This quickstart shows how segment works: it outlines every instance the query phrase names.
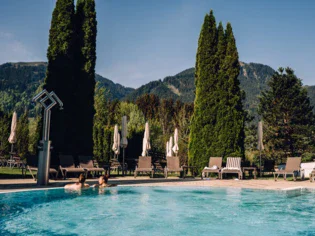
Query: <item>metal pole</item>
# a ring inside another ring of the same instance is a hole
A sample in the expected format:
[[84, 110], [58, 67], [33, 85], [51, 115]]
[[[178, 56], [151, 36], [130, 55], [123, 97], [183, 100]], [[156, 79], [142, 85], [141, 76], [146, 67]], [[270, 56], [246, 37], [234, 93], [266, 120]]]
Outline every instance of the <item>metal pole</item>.
[[123, 167], [122, 176], [126, 175], [125, 174], [125, 148], [123, 148]]
[[11, 146], [11, 150], [10, 161], [10, 168], [11, 168], [13, 157], [14, 144], [12, 142]]
[[262, 172], [261, 159], [261, 147], [260, 149], [260, 178], [262, 176]]
[[41, 186], [42, 185], [47, 185], [49, 181], [49, 173], [50, 157], [50, 153], [51, 141], [45, 141], [44, 140], [42, 149], [39, 153], [38, 168], [38, 172], [37, 185]]

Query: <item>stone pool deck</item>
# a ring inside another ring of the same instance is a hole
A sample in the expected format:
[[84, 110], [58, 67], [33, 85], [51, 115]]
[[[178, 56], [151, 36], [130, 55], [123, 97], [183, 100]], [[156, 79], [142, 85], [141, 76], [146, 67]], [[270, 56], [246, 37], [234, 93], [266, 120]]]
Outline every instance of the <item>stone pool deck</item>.
[[[193, 178], [182, 179], [171, 177], [167, 179], [161, 178], [157, 178], [151, 179], [147, 177], [139, 177], [135, 179], [132, 177], [116, 177], [108, 179], [110, 184], [116, 184], [122, 186], [182, 186], [187, 187], [191, 186], [193, 187], [197, 186], [206, 187], [224, 187], [245, 188], [254, 189], [277, 190], [283, 190], [301, 188], [306, 188], [315, 190], [315, 183], [311, 183], [308, 179], [303, 181], [299, 180], [295, 182], [293, 181], [285, 181], [281, 179], [276, 182], [273, 180], [260, 179], [256, 180], [255, 179], [237, 180], [230, 179], [226, 180], [211, 179], [209, 180], [202, 180], [199, 178], [191, 179]], [[56, 180], [50, 180], [49, 186], [45, 187], [37, 187], [35, 181], [31, 179], [0, 179], [0, 193], [7, 192], [11, 192], [20, 191], [49, 188], [58, 188], [62, 187], [66, 184], [75, 182], [78, 179]], [[89, 184], [93, 184], [97, 183], [97, 179], [88, 179], [87, 182]]]

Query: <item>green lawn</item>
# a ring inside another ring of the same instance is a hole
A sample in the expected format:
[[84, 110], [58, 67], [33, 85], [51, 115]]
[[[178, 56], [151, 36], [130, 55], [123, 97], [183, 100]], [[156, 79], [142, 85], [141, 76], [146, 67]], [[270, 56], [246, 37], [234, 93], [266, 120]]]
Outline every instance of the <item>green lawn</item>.
[[[0, 167], [0, 179], [18, 179], [23, 178], [22, 173], [22, 169], [18, 168], [2, 167]], [[26, 178], [32, 178], [29, 172], [28, 171], [25, 177]]]

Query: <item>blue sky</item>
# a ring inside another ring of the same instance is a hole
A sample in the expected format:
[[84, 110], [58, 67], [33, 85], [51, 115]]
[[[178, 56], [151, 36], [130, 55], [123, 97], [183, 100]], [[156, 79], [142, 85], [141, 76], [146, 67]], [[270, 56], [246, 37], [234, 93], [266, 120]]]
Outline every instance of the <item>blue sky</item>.
[[[304, 84], [315, 85], [315, 29], [315, 1], [267, 0], [262, 1], [256, 0], [116, 0], [96, 0], [98, 27], [96, 72], [120, 84], [136, 88], [152, 80], [162, 79], [167, 76], [176, 74], [183, 70], [194, 66], [198, 38], [204, 15], [213, 9], [217, 22], [222, 21], [225, 25], [228, 21], [232, 23], [241, 62], [255, 62], [269, 65], [274, 68], [290, 66], [302, 80]], [[22, 61], [46, 61], [46, 53], [48, 45], [48, 38], [51, 16], [56, 0], [0, 0], [0, 63]]]

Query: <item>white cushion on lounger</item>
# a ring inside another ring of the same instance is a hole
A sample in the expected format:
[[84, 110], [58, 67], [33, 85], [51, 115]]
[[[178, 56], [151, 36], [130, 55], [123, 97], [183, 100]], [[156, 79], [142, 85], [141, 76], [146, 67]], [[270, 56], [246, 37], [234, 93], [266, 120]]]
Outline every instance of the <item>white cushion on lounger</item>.
[[214, 170], [219, 168], [215, 165], [211, 167], [206, 167], [203, 169], [207, 169]]
[[240, 170], [240, 168], [236, 167], [228, 167], [230, 168], [224, 167], [223, 170]]

